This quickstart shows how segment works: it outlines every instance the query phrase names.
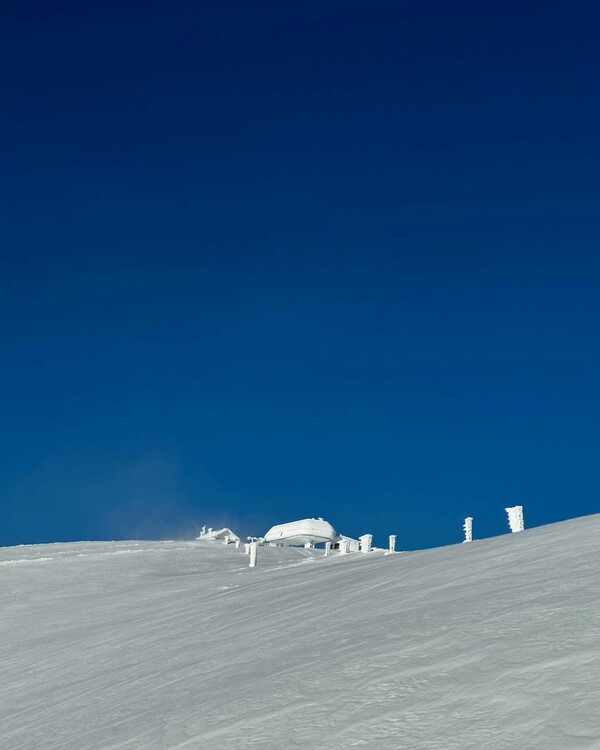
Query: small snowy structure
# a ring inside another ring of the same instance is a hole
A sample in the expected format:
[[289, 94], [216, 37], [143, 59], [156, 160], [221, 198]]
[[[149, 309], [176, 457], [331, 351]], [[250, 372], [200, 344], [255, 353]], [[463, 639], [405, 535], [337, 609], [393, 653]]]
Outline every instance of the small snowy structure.
[[204, 526], [196, 540], [211, 541], [219, 540], [227, 544], [232, 543], [236, 543], [241, 539], [230, 529], [225, 527], [217, 530], [210, 528], [207, 530]]
[[472, 542], [472, 527], [473, 517], [467, 517], [464, 521], [463, 528], [465, 536], [463, 543]]
[[508, 522], [511, 532], [514, 533], [519, 532], [524, 530], [523, 506], [512, 506], [514, 507], [505, 508], [508, 516]]
[[396, 535], [389, 535], [389, 552], [390, 554], [395, 553], [396, 537]]
[[359, 540], [348, 537], [344, 535], [337, 535], [333, 541], [332, 546], [342, 554], [347, 554], [353, 552], [358, 552], [360, 548], [360, 544]]
[[372, 551], [372, 542], [373, 536], [370, 534], [365, 534], [359, 537], [360, 547], [360, 552], [366, 553]]
[[289, 546], [304, 546], [308, 548], [314, 548], [315, 544], [331, 542], [336, 538], [336, 533], [332, 525], [320, 518], [310, 518], [272, 526], [264, 537], [264, 542], [278, 545]]

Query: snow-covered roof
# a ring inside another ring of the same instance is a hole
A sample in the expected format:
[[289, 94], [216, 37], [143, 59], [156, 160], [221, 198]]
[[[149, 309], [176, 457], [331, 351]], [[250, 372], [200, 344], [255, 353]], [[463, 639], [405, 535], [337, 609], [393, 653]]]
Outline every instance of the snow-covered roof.
[[308, 543], [312, 543], [317, 544], [332, 541], [336, 535], [334, 528], [328, 522], [321, 518], [308, 518], [273, 526], [265, 536], [265, 542], [279, 543], [289, 545], [300, 545]]
[[204, 533], [201, 533], [197, 539], [206, 540], [218, 540], [225, 539], [225, 537], [229, 537], [230, 541], [234, 542], [240, 539], [231, 529], [226, 527], [216, 530], [210, 529]]

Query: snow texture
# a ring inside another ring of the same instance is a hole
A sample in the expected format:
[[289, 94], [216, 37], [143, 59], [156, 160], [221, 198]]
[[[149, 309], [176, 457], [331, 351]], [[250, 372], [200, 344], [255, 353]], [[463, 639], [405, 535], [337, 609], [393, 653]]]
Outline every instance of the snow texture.
[[377, 750], [589, 750], [600, 748], [600, 588], [600, 515], [483, 541], [412, 553], [324, 555], [323, 551], [262, 546], [258, 568], [250, 569], [242, 548], [198, 542], [125, 542], [60, 544], [0, 549], [0, 749], [5, 750], [113, 750], [182, 749], [259, 750], [373, 748]]

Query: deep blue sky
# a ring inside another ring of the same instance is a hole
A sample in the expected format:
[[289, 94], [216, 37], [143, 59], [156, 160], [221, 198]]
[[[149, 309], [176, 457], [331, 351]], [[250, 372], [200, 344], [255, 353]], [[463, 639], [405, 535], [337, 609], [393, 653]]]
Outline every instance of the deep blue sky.
[[384, 2], [341, 0], [270, 2], [16, 2], [0, 22], [2, 177], [0, 291], [1, 350], [0, 544], [190, 534], [202, 523], [227, 523], [245, 533], [263, 533], [272, 523], [321, 514], [347, 534], [373, 532], [380, 545], [395, 531], [400, 549], [459, 542], [463, 516], [475, 516], [475, 537], [505, 532], [505, 505], [523, 503], [527, 524], [536, 525], [600, 510], [599, 185], [600, 163], [600, 6], [595, 2]]

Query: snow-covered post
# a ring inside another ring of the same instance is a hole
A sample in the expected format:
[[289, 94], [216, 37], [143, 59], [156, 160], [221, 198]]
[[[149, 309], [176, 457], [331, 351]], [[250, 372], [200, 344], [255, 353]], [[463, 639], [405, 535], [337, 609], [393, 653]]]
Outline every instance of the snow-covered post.
[[348, 540], [342, 538], [339, 542], [339, 553], [342, 554], [348, 554], [348, 548], [349, 544]]
[[200, 537], [204, 536], [206, 533], [206, 525], [203, 525], [200, 532]]
[[472, 542], [472, 524], [474, 518], [470, 517], [465, 518], [463, 528], [465, 536], [463, 543]]
[[253, 541], [250, 545], [250, 554], [249, 567], [256, 567], [257, 563], [258, 549], [258, 543]]
[[366, 534], [359, 537], [360, 547], [361, 552], [366, 553], [372, 551], [372, 538], [373, 538], [371, 534]]
[[508, 522], [511, 532], [514, 533], [519, 532], [524, 530], [523, 506], [515, 506], [513, 507], [505, 508], [508, 515]]
[[245, 554], [250, 554], [250, 543], [246, 543], [244, 544], [245, 550]]
[[235, 545], [236, 549], [239, 549], [241, 543], [239, 537], [237, 540], [236, 538]]
[[390, 554], [395, 552], [396, 539], [396, 535], [389, 535], [389, 552]]
[[230, 541], [230, 537], [229, 535], [225, 535], [223, 539], [223, 541], [225, 545], [229, 545]]
[[326, 542], [325, 545], [325, 549], [324, 556], [328, 556], [330, 555], [331, 545], [332, 547], [331, 542]]

